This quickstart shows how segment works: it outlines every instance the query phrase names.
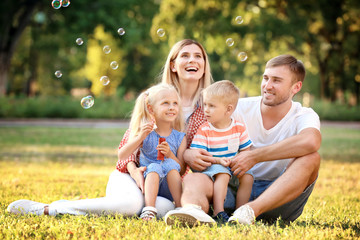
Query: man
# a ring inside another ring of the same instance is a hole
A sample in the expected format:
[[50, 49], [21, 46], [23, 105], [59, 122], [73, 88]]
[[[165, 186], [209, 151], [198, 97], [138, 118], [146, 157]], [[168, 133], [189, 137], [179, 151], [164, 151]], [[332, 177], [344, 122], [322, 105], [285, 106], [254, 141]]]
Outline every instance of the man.
[[[250, 138], [253, 142], [253, 150], [240, 153], [232, 160], [231, 166], [234, 176], [241, 176], [252, 167], [255, 179], [250, 200], [246, 205], [236, 207], [237, 209], [228, 221], [251, 225], [257, 219], [272, 221], [280, 217], [285, 221], [293, 221], [299, 217], [312, 191], [317, 178], [320, 165], [320, 157], [317, 151], [320, 147], [321, 142], [320, 123], [318, 115], [311, 109], [302, 107], [299, 103], [292, 101], [293, 96], [300, 91], [305, 77], [305, 69], [303, 63], [290, 55], [280, 55], [267, 62], [261, 85], [261, 96], [249, 98], [239, 99], [238, 105], [233, 115], [235, 119], [242, 120], [247, 126]], [[214, 220], [207, 214], [213, 195], [213, 189], [210, 179], [195, 172], [184, 177], [183, 193], [181, 201], [183, 207], [168, 212], [165, 218], [166, 224], [173, 224], [176, 217], [181, 222], [190, 226], [198, 224], [215, 224]], [[205, 170], [215, 160], [206, 151], [198, 150], [186, 150], [184, 159], [192, 169]], [[232, 195], [228, 194], [225, 206]]]

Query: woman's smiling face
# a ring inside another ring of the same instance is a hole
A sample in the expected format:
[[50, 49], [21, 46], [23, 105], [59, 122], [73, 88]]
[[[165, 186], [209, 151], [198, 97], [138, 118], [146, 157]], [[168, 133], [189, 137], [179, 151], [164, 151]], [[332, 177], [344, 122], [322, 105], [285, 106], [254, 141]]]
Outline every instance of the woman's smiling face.
[[204, 74], [205, 68], [205, 60], [204, 56], [200, 47], [195, 44], [190, 44], [192, 45], [187, 45], [182, 48], [179, 52], [176, 58], [171, 65], [171, 71], [177, 73], [179, 78], [184, 81], [199, 81]]

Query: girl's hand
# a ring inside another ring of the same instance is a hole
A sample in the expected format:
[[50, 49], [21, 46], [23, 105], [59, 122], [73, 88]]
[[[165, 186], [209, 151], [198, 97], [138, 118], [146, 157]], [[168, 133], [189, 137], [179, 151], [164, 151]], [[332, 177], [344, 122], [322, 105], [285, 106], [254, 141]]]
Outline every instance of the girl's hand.
[[140, 129], [139, 137], [143, 140], [149, 135], [151, 131], [153, 131], [154, 126], [154, 122], [152, 121], [147, 123], [146, 123], [141, 126], [141, 131]]
[[175, 156], [171, 150], [169, 144], [165, 141], [159, 144], [158, 145], [156, 149], [162, 153], [166, 158], [170, 158], [173, 159], [174, 157], [172, 156]]
[[230, 166], [231, 160], [230, 158], [225, 157], [221, 157], [217, 159], [217, 163], [222, 165], [222, 166], [226, 167]]

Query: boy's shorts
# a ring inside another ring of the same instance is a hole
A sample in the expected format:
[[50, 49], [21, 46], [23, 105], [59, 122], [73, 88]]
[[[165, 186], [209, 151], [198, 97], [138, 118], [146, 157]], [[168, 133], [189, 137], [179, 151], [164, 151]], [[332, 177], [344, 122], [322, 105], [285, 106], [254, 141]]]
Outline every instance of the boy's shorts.
[[[208, 176], [213, 180], [211, 181], [215, 181], [215, 175], [219, 174], [220, 173], [224, 173], [230, 175], [230, 178], [233, 174], [229, 167], [225, 167], [220, 164], [212, 164], [212, 165], [202, 172], [203, 173]], [[253, 176], [253, 174], [251, 170], [250, 170], [245, 173]], [[196, 172], [198, 171], [193, 171]]]
[[[276, 221], [279, 217], [286, 222], [290, 222], [296, 220], [301, 214], [307, 201], [313, 190], [316, 180], [311, 184], [295, 199], [277, 208], [264, 213], [257, 217], [257, 220], [264, 220], [270, 222]], [[236, 194], [238, 186], [238, 181], [232, 177], [230, 181], [224, 206], [227, 211], [232, 212], [235, 210], [236, 198]], [[263, 180], [255, 180], [253, 186], [251, 194], [250, 201], [254, 200], [268, 188], [275, 180], [271, 181]]]

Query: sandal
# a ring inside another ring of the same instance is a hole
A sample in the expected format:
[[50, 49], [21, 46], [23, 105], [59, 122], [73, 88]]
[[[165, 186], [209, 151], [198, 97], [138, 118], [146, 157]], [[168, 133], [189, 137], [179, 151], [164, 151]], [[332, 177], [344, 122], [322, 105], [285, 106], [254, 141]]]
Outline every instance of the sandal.
[[157, 217], [157, 209], [154, 207], [148, 206], [143, 208], [141, 213], [140, 218], [146, 221], [152, 220]]

